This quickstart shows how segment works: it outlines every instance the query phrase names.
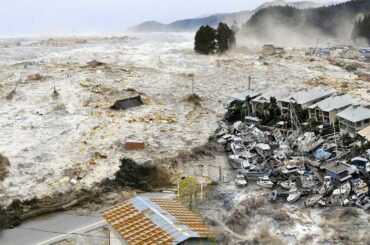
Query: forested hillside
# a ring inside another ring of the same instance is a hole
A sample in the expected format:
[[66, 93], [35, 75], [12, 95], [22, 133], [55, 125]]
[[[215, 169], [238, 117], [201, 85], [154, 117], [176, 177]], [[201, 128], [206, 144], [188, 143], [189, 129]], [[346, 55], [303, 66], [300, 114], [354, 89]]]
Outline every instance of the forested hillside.
[[264, 8], [255, 13], [246, 23], [243, 27], [243, 31], [255, 36], [265, 38], [273, 38], [278, 31], [283, 29], [293, 33], [295, 32], [305, 34], [310, 39], [309, 35], [315, 33], [333, 37], [344, 38], [350, 37], [352, 32], [353, 26], [356, 20], [362, 15], [370, 13], [370, 0], [354, 0], [331, 6], [325, 7], [306, 9], [299, 9], [288, 6], [280, 6]]

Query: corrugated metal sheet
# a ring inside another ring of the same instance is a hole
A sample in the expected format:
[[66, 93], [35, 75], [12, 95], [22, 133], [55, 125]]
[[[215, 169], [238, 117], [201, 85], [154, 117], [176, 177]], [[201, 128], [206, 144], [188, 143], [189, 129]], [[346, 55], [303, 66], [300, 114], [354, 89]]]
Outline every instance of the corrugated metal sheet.
[[370, 119], [370, 109], [366, 107], [359, 105], [352, 105], [354, 106], [349, 107], [346, 109], [337, 114], [337, 117], [339, 117], [347, 120], [351, 122], [357, 122], [362, 121], [368, 119]]
[[280, 100], [281, 101], [289, 103], [292, 100], [297, 103], [301, 105], [304, 104], [323, 98], [328, 97], [336, 92], [335, 90], [323, 90], [319, 87], [315, 87], [315, 88], [304, 90], [302, 90], [289, 96], [285, 98]]
[[126, 202], [103, 213], [102, 215], [115, 230], [130, 244], [177, 244], [190, 238], [207, 238], [212, 236], [209, 230], [198, 216], [193, 213], [177, 202], [172, 200], [166, 200], [158, 199], [152, 200], [142, 197], [136, 197]]

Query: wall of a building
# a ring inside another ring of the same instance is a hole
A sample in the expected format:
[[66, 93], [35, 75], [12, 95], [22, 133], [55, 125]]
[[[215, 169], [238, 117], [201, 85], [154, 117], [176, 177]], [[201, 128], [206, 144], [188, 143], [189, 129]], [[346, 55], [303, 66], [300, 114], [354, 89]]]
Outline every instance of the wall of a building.
[[110, 232], [109, 237], [110, 235], [110, 241], [109, 245], [128, 245], [128, 243], [124, 240], [120, 236], [115, 233], [111, 231]]
[[180, 243], [178, 244], [181, 245], [213, 245], [217, 244], [216, 242], [210, 239], [198, 238], [191, 238], [187, 240]]

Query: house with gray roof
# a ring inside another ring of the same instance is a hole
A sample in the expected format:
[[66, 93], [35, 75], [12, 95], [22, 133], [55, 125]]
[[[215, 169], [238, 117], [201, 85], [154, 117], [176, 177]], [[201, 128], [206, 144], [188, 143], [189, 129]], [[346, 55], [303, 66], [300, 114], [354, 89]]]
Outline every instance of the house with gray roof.
[[263, 93], [252, 100], [251, 103], [253, 114], [254, 112], [255, 114], [259, 107], [263, 107], [265, 104], [269, 104], [270, 103], [270, 99], [273, 97], [278, 101], [283, 98], [287, 97], [289, 94], [290, 93], [286, 90], [272, 90], [274, 91], [270, 91]]
[[257, 92], [253, 90], [246, 90], [242, 92], [237, 92], [231, 95], [230, 97], [230, 101], [236, 101], [234, 100], [244, 101], [248, 96], [251, 99], [253, 99], [260, 95], [262, 93]]
[[308, 107], [309, 113], [309, 118], [315, 120], [319, 122], [334, 124], [337, 119], [336, 116], [337, 114], [350, 106], [354, 104], [359, 104], [361, 101], [361, 99], [352, 97], [353, 96], [347, 95], [334, 95], [332, 96], [327, 98]]
[[324, 90], [318, 87], [314, 87], [316, 88], [302, 90], [296, 93], [294, 93], [278, 101], [278, 104], [282, 111], [283, 110], [289, 110], [289, 105], [290, 103], [294, 103], [302, 107], [302, 109], [306, 109], [310, 106], [335, 94], [337, 92], [334, 90]]
[[339, 123], [340, 130], [341, 134], [343, 134], [348, 133], [351, 137], [355, 137], [357, 136], [357, 132], [365, 128], [370, 125], [370, 110], [368, 106], [361, 105], [357, 104], [359, 105], [353, 105], [338, 113], [337, 116]]

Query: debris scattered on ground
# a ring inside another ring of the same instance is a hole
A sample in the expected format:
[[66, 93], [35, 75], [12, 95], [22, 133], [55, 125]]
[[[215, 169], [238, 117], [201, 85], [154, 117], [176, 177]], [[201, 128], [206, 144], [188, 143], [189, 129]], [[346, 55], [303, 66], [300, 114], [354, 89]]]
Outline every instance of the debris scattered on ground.
[[189, 95], [185, 97], [185, 101], [194, 103], [195, 104], [199, 104], [202, 100], [202, 99], [199, 95], [195, 94], [190, 94], [192, 95]]
[[12, 100], [16, 94], [16, 90], [18, 85], [17, 83], [13, 90], [9, 93], [7, 95], [5, 98], [8, 100]]
[[[365, 210], [370, 209], [369, 189], [366, 183], [370, 183], [370, 167], [368, 156], [353, 158], [350, 164], [345, 161], [346, 157], [350, 152], [349, 147], [343, 143], [339, 133], [335, 134], [323, 135], [319, 132], [302, 132], [300, 128], [285, 129], [274, 127], [268, 127], [260, 125], [247, 124], [240, 121], [233, 123], [221, 120], [220, 127], [217, 131], [217, 142], [223, 145], [225, 150], [229, 155], [229, 163], [236, 171], [235, 183], [239, 186], [244, 186], [254, 179], [259, 186], [272, 190], [268, 200], [274, 202], [279, 199], [283, 199], [290, 203], [296, 202], [300, 199], [304, 199], [305, 206], [309, 207], [318, 205], [325, 206], [335, 205], [350, 206], [356, 206]], [[245, 184], [239, 184], [244, 177]]]

